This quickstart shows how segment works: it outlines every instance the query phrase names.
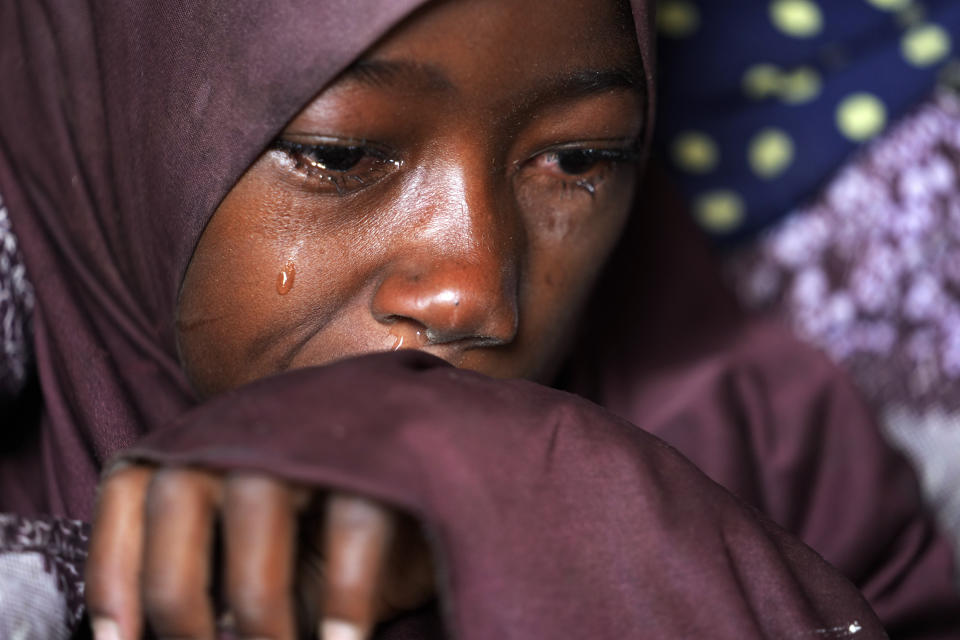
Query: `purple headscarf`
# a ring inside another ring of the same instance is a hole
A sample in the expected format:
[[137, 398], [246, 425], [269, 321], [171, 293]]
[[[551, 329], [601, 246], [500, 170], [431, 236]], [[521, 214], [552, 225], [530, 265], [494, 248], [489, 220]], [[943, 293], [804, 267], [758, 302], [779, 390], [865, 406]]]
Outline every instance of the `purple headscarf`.
[[[179, 286], [199, 236], [221, 199], [285, 124], [322, 88], [389, 29], [421, 4], [422, 0], [340, 0], [318, 3], [303, 0], [265, 5], [253, 2], [145, 3], [101, 2], [86, 6], [55, 0], [48, 2], [7, 2], [0, 9], [0, 38], [3, 42], [2, 78], [13, 94], [0, 105], [0, 184], [38, 294], [34, 325], [37, 365], [44, 392], [44, 511], [89, 517], [94, 483], [105, 460], [196, 403], [176, 353], [173, 319]], [[650, 70], [650, 30], [645, 1], [633, 3], [642, 53]], [[648, 95], [654, 89], [647, 71]]]

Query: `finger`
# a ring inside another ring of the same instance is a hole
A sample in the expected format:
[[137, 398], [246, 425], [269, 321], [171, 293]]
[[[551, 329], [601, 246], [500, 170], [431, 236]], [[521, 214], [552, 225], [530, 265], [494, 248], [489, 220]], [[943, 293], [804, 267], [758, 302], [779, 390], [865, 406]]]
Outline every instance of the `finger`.
[[378, 596], [389, 546], [393, 537], [394, 521], [392, 513], [384, 507], [367, 499], [335, 493], [328, 500], [326, 514], [324, 544], [327, 566], [323, 591], [322, 621], [320, 631], [322, 640], [363, 640], [368, 637], [375, 623], [378, 609]]
[[211, 551], [215, 513], [218, 505], [221, 481], [216, 475], [196, 470], [182, 469], [166, 469], [156, 472], [148, 490], [146, 506], [146, 528], [142, 585], [143, 603], [147, 620], [157, 637], [194, 638], [214, 638], [215, 629], [213, 607], [210, 599]]
[[237, 474], [229, 478], [225, 486], [223, 515], [224, 539], [226, 547], [226, 580], [227, 596], [237, 635], [241, 637], [283, 639], [296, 638], [293, 592], [294, 563], [296, 552], [297, 526], [298, 496], [287, 485], [265, 476], [250, 474]]
[[134, 640], [140, 637], [141, 625], [141, 610], [139, 596], [139, 581], [143, 544], [143, 522], [146, 491], [153, 472], [151, 468], [143, 466], [130, 466], [119, 469], [109, 476], [101, 487], [89, 546], [85, 577], [85, 597], [94, 633], [95, 640]]
[[378, 619], [383, 620], [405, 611], [410, 611], [426, 604], [435, 594], [435, 578], [434, 563], [430, 547], [422, 529], [416, 520], [410, 516], [402, 513], [395, 513], [394, 528], [394, 538], [390, 549], [386, 575], [382, 577], [381, 598], [381, 608], [378, 614]]

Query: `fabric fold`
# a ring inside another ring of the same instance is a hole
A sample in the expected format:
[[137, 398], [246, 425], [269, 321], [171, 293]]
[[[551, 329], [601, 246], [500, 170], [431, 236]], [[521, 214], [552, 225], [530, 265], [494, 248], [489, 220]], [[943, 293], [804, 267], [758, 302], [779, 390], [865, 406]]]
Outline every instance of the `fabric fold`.
[[635, 426], [574, 395], [520, 380], [499, 381], [456, 369], [424, 353], [369, 355], [321, 368], [299, 370], [263, 380], [215, 398], [140, 441], [121, 460], [233, 470], [261, 471], [296, 483], [368, 494], [419, 517], [432, 538], [439, 561], [448, 629], [458, 640], [578, 636], [596, 638], [653, 637], [775, 638], [829, 637], [837, 629], [855, 630], [858, 638], [886, 637], [881, 626], [856, 589], [812, 551], [712, 482], [672, 448]]

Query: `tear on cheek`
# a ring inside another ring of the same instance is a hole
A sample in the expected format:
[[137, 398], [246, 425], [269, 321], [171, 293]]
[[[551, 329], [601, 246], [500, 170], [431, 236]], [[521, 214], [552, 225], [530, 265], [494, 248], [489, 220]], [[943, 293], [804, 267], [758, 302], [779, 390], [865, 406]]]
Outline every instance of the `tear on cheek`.
[[292, 261], [287, 261], [278, 274], [276, 282], [276, 288], [279, 295], [285, 295], [290, 292], [294, 284], [295, 276], [296, 272], [295, 265]]

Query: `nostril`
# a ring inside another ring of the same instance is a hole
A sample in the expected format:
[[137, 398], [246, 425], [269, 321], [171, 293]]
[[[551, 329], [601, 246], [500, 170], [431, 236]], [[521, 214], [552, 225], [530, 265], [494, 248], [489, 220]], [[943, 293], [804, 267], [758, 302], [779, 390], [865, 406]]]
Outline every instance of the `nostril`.
[[513, 338], [503, 338], [491, 336], [475, 335], [454, 335], [427, 331], [425, 335], [427, 345], [440, 345], [456, 343], [463, 343], [464, 347], [469, 348], [495, 347], [508, 344]]
[[426, 345], [428, 340], [425, 329], [411, 327], [405, 330], [408, 325], [401, 323], [393, 326], [389, 332], [394, 341], [391, 347], [391, 351], [397, 351], [403, 349], [417, 349]]

